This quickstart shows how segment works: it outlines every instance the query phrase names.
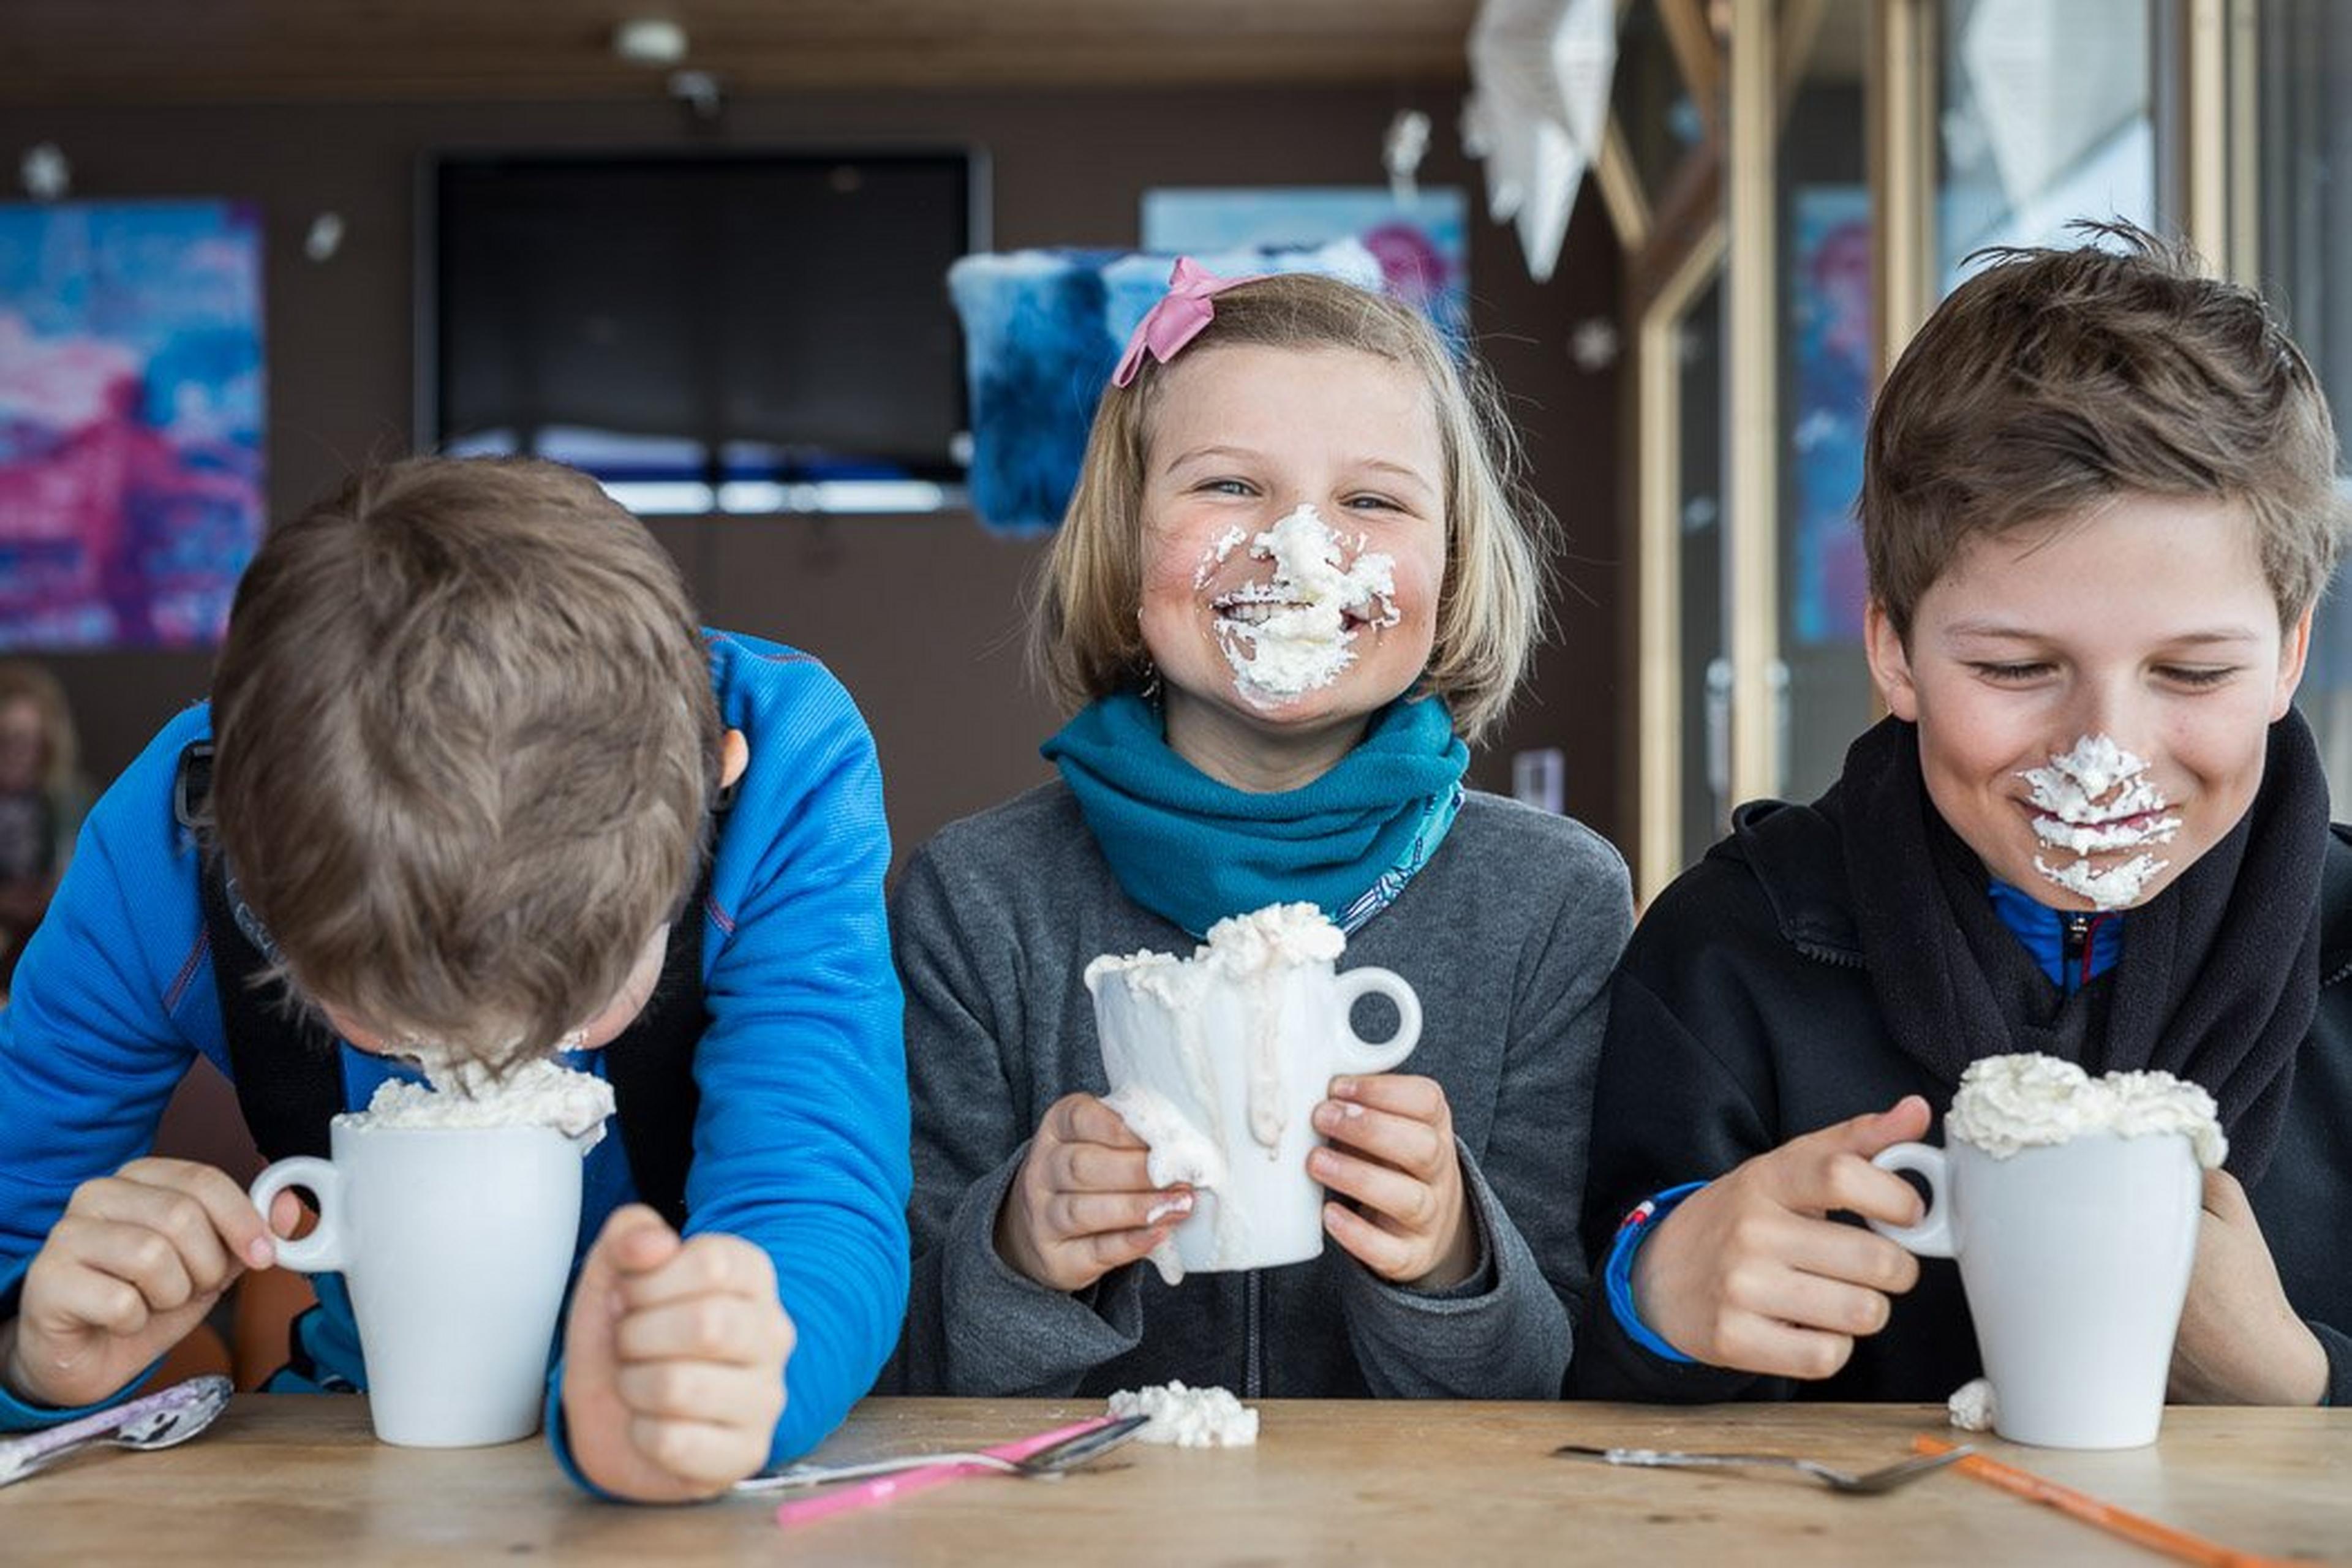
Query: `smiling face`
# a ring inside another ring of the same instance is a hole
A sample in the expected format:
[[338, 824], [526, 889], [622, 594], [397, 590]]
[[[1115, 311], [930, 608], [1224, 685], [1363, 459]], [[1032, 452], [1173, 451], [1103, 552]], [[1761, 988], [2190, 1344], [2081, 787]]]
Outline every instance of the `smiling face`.
[[2282, 632], [2276, 599], [2259, 564], [2252, 524], [2242, 508], [2213, 499], [2125, 494], [2078, 518], [1970, 541], [1918, 601], [1906, 647], [1874, 605], [1866, 627], [1873, 671], [1892, 713], [1917, 723], [1925, 785], [1937, 810], [1996, 877], [2063, 910], [2123, 907], [2152, 899], [2230, 831], [2249, 809], [2262, 780], [2268, 726], [2284, 714], [2303, 669], [2312, 614]]
[[1444, 567], [1446, 465], [1428, 391], [1406, 366], [1354, 350], [1276, 348], [1252, 344], [1197, 349], [1168, 367], [1145, 447], [1140, 633], [1164, 685], [1168, 742], [1179, 753], [1224, 777], [1234, 770], [1206, 762], [1271, 749], [1323, 752], [1333, 762], [1360, 737], [1369, 716], [1408, 689], [1428, 664]]

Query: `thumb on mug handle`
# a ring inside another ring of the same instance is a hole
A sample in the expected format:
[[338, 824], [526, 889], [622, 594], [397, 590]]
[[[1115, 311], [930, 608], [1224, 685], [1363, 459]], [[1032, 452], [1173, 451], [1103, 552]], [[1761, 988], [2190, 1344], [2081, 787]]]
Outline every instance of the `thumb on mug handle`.
[[1890, 1226], [1875, 1219], [1865, 1219], [1871, 1229], [1921, 1257], [1949, 1258], [1955, 1255], [1950, 1227], [1948, 1166], [1944, 1150], [1916, 1142], [1891, 1145], [1873, 1158], [1872, 1163], [1890, 1172], [1911, 1172], [1922, 1177], [1929, 1189], [1927, 1211], [1920, 1222], [1909, 1226]]
[[274, 1237], [277, 1264], [307, 1273], [337, 1271], [346, 1268], [341, 1221], [342, 1173], [331, 1161], [310, 1156], [297, 1156], [273, 1163], [257, 1177], [247, 1191], [251, 1201], [268, 1226], [272, 1204], [278, 1193], [297, 1186], [309, 1189], [318, 1200], [318, 1224], [310, 1234], [297, 1239]]

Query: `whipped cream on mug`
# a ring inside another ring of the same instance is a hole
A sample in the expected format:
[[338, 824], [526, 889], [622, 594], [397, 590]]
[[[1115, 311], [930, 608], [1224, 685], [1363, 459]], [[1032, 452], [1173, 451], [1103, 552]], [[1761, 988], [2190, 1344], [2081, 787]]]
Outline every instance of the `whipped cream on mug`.
[[364, 1111], [341, 1114], [334, 1121], [357, 1130], [476, 1129], [522, 1125], [551, 1127], [581, 1142], [583, 1152], [603, 1138], [604, 1121], [614, 1110], [614, 1091], [605, 1079], [543, 1059], [531, 1061], [499, 1078], [471, 1062], [444, 1063], [429, 1073], [429, 1084], [391, 1079], [379, 1086]]
[[[1210, 991], [1267, 984], [1293, 967], [1333, 963], [1345, 950], [1346, 937], [1314, 904], [1276, 904], [1219, 921], [1190, 959], [1149, 951], [1097, 957], [1083, 973], [1089, 993], [1097, 994], [1108, 977], [1121, 976], [1131, 994], [1154, 999], [1175, 1022], [1177, 1058], [1199, 1104], [1214, 1104], [1216, 1098], [1209, 1042], [1201, 1032], [1202, 1000]], [[1182, 1184], [1213, 1190], [1224, 1187], [1230, 1161], [1241, 1153], [1196, 1126], [1179, 1107], [1145, 1083], [1132, 1079], [1104, 1100], [1150, 1147], [1147, 1173], [1156, 1187]], [[1275, 1158], [1287, 1126], [1282, 1083], [1281, 1041], [1268, 1013], [1265, 1026], [1246, 1042], [1246, 1103], [1250, 1135], [1267, 1159]], [[1155, 1248], [1150, 1257], [1168, 1284], [1179, 1283], [1184, 1274], [1171, 1240]], [[1221, 1233], [1238, 1221], [1222, 1203], [1215, 1220]], [[1111, 1038], [1106, 1052], [1120, 1048]]]
[[2043, 843], [2074, 855], [2074, 859], [2054, 866], [2037, 856], [2033, 865], [2047, 879], [2104, 910], [2126, 908], [2138, 901], [2147, 882], [2170, 863], [2143, 851], [2117, 863], [2100, 868], [2089, 858], [2170, 842], [2183, 824], [2178, 816], [2165, 815], [2169, 803], [2147, 774], [2148, 763], [2104, 734], [2079, 736], [2071, 751], [2053, 756], [2049, 766], [2022, 771], [2037, 815], [2031, 826]]
[[[1381, 626], [1395, 626], [1401, 617], [1394, 603], [1393, 556], [1363, 549], [1360, 534], [1352, 565], [1341, 567], [1342, 542], [1310, 505], [1302, 505], [1249, 542], [1249, 559], [1273, 562], [1271, 580], [1249, 583], [1214, 601], [1214, 633], [1235, 677], [1238, 693], [1256, 707], [1270, 708], [1331, 683], [1354, 658], [1355, 622]], [[1202, 559], [1195, 581], [1202, 585], [1241, 540], [1234, 530], [1222, 538]]]
[[2174, 1133], [2186, 1135], [2201, 1167], [2218, 1168], [2228, 1152], [2213, 1100], [2203, 1088], [2163, 1071], [2117, 1071], [2094, 1079], [2081, 1066], [2047, 1055], [2021, 1053], [1981, 1058], [1968, 1066], [1946, 1119], [1946, 1132], [2000, 1160], [2027, 1148], [2060, 1144], [2087, 1133], [2106, 1132], [2126, 1138]]

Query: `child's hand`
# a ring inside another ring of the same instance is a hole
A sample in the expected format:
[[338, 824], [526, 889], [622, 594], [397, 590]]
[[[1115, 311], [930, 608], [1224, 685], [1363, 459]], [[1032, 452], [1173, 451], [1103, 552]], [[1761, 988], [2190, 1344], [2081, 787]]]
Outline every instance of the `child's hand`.
[[1745, 1163], [1685, 1199], [1643, 1244], [1634, 1260], [1633, 1282], [1636, 1310], [1645, 1325], [1683, 1352], [1708, 1364], [1773, 1375], [1819, 1380], [1838, 1371], [1852, 1354], [1854, 1340], [1883, 1329], [1891, 1312], [1890, 1297], [1910, 1289], [1919, 1275], [1916, 1258], [1901, 1246], [1875, 1233], [1824, 1217], [1841, 1210], [1900, 1226], [1916, 1223], [1923, 1208], [1918, 1195], [1901, 1177], [1870, 1163], [1871, 1157], [1890, 1145], [1923, 1136], [1931, 1119], [1926, 1101], [1913, 1095], [1885, 1111], [1861, 1116], [1797, 1139]]
[[[17, 1396], [37, 1404], [69, 1409], [112, 1395], [203, 1320], [230, 1284], [248, 1268], [268, 1267], [276, 1258], [272, 1237], [244, 1191], [220, 1169], [182, 1160], [143, 1158], [79, 1187], [28, 1268], [16, 1321], [0, 1327], [0, 1376]], [[299, 1211], [299, 1199], [283, 1192], [275, 1212], [289, 1229]]]
[[784, 1366], [794, 1344], [794, 1328], [778, 1302], [773, 1268], [766, 1253], [738, 1237], [707, 1233], [685, 1241], [648, 1207], [629, 1205], [610, 1216], [583, 1263], [567, 1325], [562, 1403], [572, 1455], [585, 1478], [609, 1493], [640, 1501], [679, 1501], [714, 1496], [764, 1465], [785, 1399]]
[[1374, 1273], [1393, 1283], [1426, 1290], [1443, 1289], [1468, 1279], [1477, 1266], [1476, 1231], [1466, 1212], [1466, 1198], [1447, 1102], [1442, 1087], [1424, 1076], [1386, 1075], [1334, 1078], [1329, 1098], [1314, 1111], [1314, 1124], [1333, 1145], [1309, 1153], [1307, 1170], [1319, 1183], [1361, 1205], [1361, 1213], [1336, 1201], [1324, 1204], [1323, 1221], [1326, 1232]]
[[2168, 1397], [2182, 1403], [2316, 1405], [2326, 1393], [2328, 1372], [2326, 1352], [2286, 1300], [2271, 1254], [2240, 1183], [2224, 1171], [2207, 1171], [2196, 1257], [2172, 1356]]
[[1049, 1289], [1065, 1292], [1083, 1289], [1113, 1269], [1142, 1258], [1192, 1211], [1192, 1194], [1183, 1185], [1155, 1189], [1149, 1177], [1147, 1147], [1111, 1108], [1091, 1094], [1071, 1094], [1049, 1108], [1006, 1194], [994, 1228], [997, 1251], [1013, 1269]]

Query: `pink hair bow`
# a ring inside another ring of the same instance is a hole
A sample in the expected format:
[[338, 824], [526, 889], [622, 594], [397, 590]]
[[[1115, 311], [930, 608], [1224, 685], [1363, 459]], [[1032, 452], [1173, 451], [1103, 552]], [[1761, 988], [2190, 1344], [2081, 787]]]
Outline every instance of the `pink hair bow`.
[[1208, 325], [1215, 314], [1211, 300], [1213, 295], [1241, 284], [1257, 280], [1263, 274], [1223, 279], [1206, 271], [1187, 257], [1177, 259], [1167, 293], [1147, 312], [1129, 338], [1112, 379], [1114, 385], [1128, 387], [1139, 373], [1147, 352], [1164, 365]]

